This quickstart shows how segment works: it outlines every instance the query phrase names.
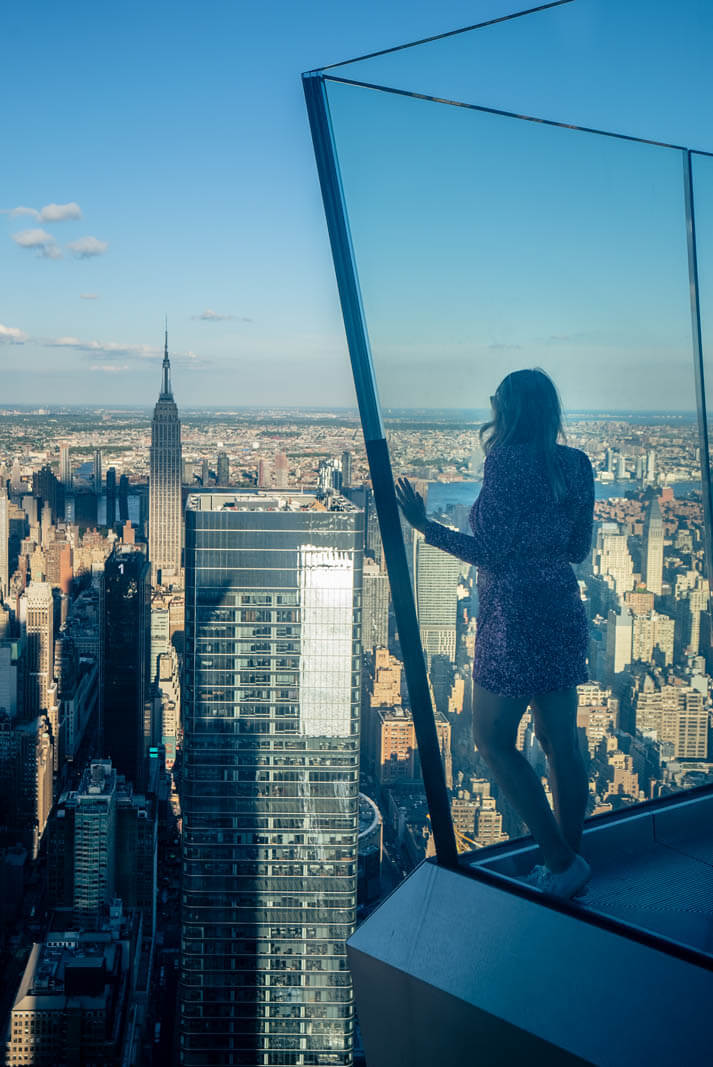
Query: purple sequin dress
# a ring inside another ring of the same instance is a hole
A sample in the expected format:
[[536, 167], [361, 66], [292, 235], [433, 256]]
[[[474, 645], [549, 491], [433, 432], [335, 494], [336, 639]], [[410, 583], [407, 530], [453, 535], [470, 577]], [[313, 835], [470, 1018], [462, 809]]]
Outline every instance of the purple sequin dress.
[[568, 488], [567, 499], [558, 505], [548, 482], [541, 454], [529, 445], [493, 446], [486, 458], [481, 490], [469, 515], [473, 536], [453, 531], [430, 520], [425, 527], [425, 541], [477, 566], [479, 607], [473, 678], [485, 690], [512, 697], [529, 697], [587, 682], [588, 622], [571, 562], [581, 562], [591, 550], [594, 488], [592, 466], [585, 452], [558, 444], [557, 453]]

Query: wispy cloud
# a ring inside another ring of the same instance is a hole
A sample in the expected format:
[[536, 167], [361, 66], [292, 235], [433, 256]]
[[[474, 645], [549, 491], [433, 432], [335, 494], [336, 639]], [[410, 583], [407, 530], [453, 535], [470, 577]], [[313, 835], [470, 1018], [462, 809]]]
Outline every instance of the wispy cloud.
[[40, 228], [19, 231], [11, 235], [13, 240], [20, 247], [31, 250], [44, 257], [54, 259], [61, 258], [62, 253], [51, 234]]
[[99, 299], [98, 294], [94, 293], [80, 293], [80, 299], [87, 300], [94, 300]]
[[[109, 361], [127, 359], [138, 362], [149, 361], [158, 361], [163, 355], [163, 347], [143, 344], [136, 345], [107, 341], [94, 340], [86, 341], [74, 336], [64, 336], [55, 338], [43, 339], [38, 342], [46, 347], [69, 349], [85, 355], [93, 360], [100, 356]], [[194, 369], [212, 365], [212, 360], [199, 355], [192, 351], [171, 353], [172, 365]], [[93, 364], [94, 367], [100, 366], [104, 368], [116, 364], [107, 362], [103, 364]]]
[[519, 350], [523, 347], [519, 344], [510, 344], [493, 342], [487, 346], [489, 350], [500, 351]]
[[13, 217], [25, 215], [33, 217], [39, 221], [50, 222], [78, 219], [82, 217], [81, 209], [76, 202], [69, 202], [64, 204], [50, 203], [38, 209], [20, 205], [12, 209], [6, 209], [1, 212]]
[[248, 317], [240, 317], [230, 314], [221, 314], [212, 309], [207, 309], [198, 315], [191, 316], [194, 319], [214, 322], [223, 321], [227, 321], [231, 320], [243, 322], [252, 322], [253, 320]]
[[67, 247], [76, 258], [89, 258], [101, 255], [105, 253], [109, 247], [107, 242], [100, 240], [93, 236], [86, 236], [69, 243]]
[[47, 347], [62, 348], [68, 348], [76, 351], [93, 355], [100, 353], [107, 357], [115, 358], [156, 359], [162, 354], [162, 350], [157, 346], [141, 345], [129, 345], [120, 343], [95, 340], [86, 341], [73, 336], [62, 336], [62, 337], [47, 339], [41, 342]]
[[36, 218], [39, 222], [40, 216], [40, 212], [36, 209], [24, 206], [18, 206], [12, 209], [2, 209], [4, 210], [0, 213], [7, 214], [11, 217], [25, 216], [30, 216]]
[[10, 327], [0, 323], [0, 344], [23, 344], [27, 339], [27, 334], [18, 328]]
[[542, 339], [541, 343], [548, 345], [570, 344], [575, 345], [594, 345], [605, 344], [609, 339], [604, 331], [596, 330], [590, 330], [586, 331], [575, 331], [570, 333], [552, 334]]
[[130, 370], [129, 364], [117, 365], [119, 364], [92, 364], [89, 369], [93, 372], [98, 372], [112, 374], [124, 373]]

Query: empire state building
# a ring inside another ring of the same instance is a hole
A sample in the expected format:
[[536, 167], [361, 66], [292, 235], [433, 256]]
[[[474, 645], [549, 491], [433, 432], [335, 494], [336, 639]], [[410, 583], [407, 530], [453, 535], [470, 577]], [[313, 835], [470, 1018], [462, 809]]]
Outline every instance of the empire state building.
[[181, 479], [182, 467], [180, 425], [177, 407], [171, 391], [170, 366], [166, 331], [162, 375], [162, 388], [153, 413], [150, 459], [149, 508], [149, 554], [153, 584], [175, 584], [180, 580], [182, 535], [181, 522]]

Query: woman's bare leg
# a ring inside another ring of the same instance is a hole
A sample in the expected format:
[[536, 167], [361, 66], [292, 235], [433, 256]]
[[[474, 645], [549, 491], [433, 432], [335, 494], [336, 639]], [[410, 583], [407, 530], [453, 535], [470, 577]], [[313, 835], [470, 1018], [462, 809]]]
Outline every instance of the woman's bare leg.
[[580, 849], [583, 826], [589, 794], [588, 779], [578, 742], [576, 726], [577, 690], [573, 687], [535, 696], [531, 702], [535, 725], [535, 731], [548, 760], [555, 812], [562, 833], [569, 846], [577, 853]]
[[480, 753], [491, 768], [497, 783], [530, 830], [541, 849], [545, 863], [551, 871], [558, 873], [567, 868], [574, 858], [574, 851], [565, 838], [553, 813], [539, 778], [524, 756], [516, 748], [517, 726], [529, 703], [527, 699], [514, 699], [489, 692], [476, 684], [474, 688], [474, 739]]

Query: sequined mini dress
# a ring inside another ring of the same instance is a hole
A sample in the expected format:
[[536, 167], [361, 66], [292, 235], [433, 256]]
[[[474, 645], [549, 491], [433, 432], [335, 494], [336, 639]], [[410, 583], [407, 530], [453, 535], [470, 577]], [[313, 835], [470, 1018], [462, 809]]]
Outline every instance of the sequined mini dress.
[[493, 445], [485, 460], [482, 487], [470, 513], [471, 536], [430, 521], [425, 526], [425, 541], [477, 567], [478, 617], [473, 673], [474, 681], [487, 691], [511, 697], [530, 697], [588, 682], [587, 660], [588, 622], [572, 563], [582, 562], [591, 549], [593, 519], [594, 481], [590, 460], [583, 451], [557, 444], [557, 459], [568, 489], [563, 502], [557, 502], [548, 479], [541, 452], [530, 445]]

